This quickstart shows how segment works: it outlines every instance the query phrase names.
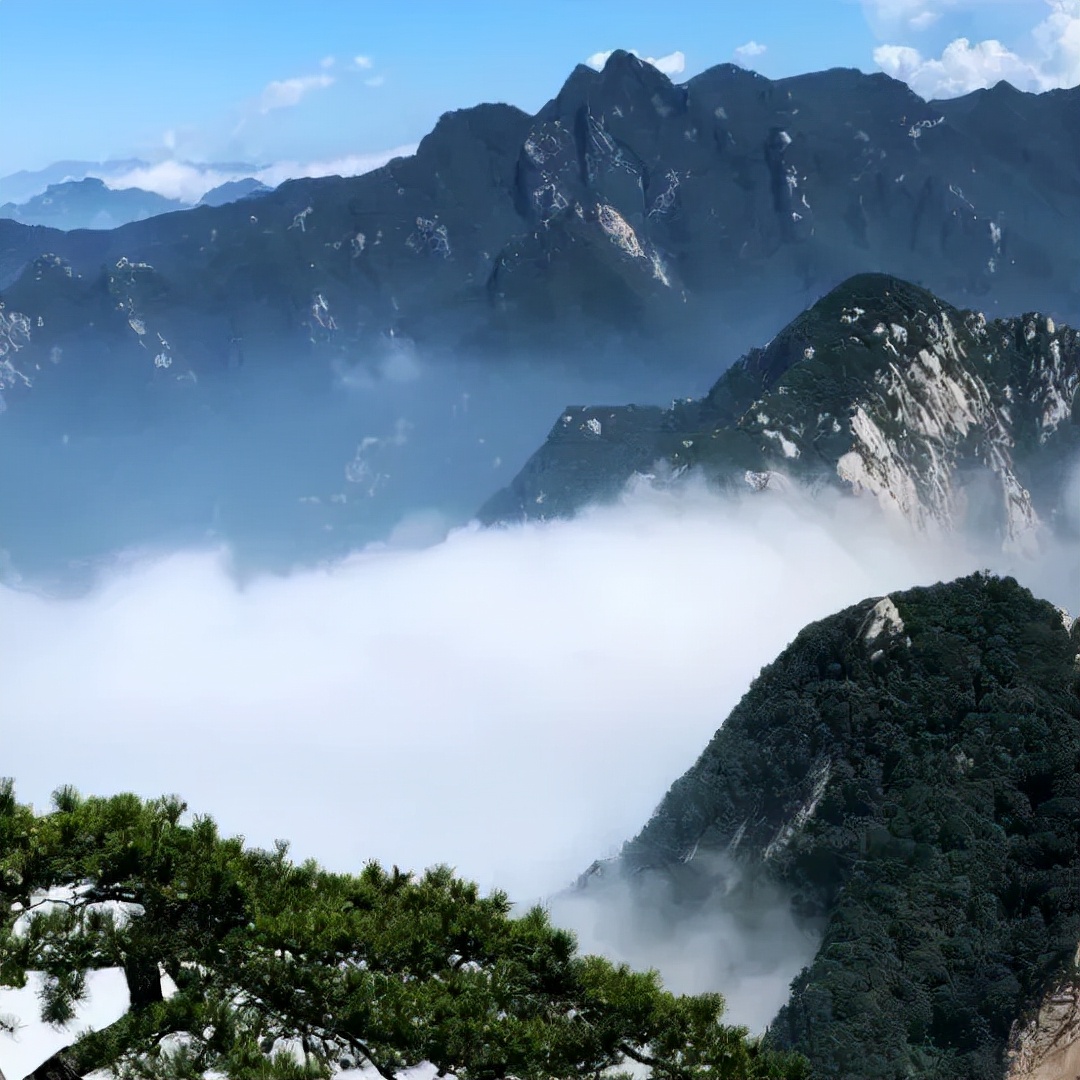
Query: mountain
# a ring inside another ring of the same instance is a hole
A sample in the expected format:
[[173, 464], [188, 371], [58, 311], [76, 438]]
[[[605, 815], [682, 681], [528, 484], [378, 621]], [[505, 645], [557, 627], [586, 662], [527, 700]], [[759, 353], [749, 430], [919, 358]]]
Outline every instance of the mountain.
[[[889, 272], [989, 314], [1039, 310], [1056, 323], [1080, 324], [1080, 253], [1061, 239], [1080, 230], [1079, 90], [1024, 95], [1004, 85], [951, 102], [927, 103], [887, 76], [835, 70], [774, 82], [725, 64], [678, 86], [628, 53], [614, 53], [601, 73], [582, 66], [535, 116], [501, 104], [446, 114], [414, 154], [363, 176], [289, 181], [257, 199], [166, 214], [109, 231], [58, 231], [0, 219], [0, 457], [35, 465], [0, 474], [0, 548], [16, 566], [85, 563], [121, 546], [243, 540], [285, 564], [333, 555], [388, 536], [403, 519], [422, 510], [459, 523], [522, 467], [566, 400], [662, 402], [703, 391], [737, 357], [854, 273]], [[644, 408], [635, 414], [636, 438], [653, 447], [658, 413]], [[1019, 446], [1010, 465], [1041, 516], [1049, 512], [1023, 472]], [[1015, 529], [1024, 532], [1025, 497], [1019, 496]]]
[[690, 918], [702, 909], [753, 912], [779, 887], [799, 919], [821, 932], [820, 946], [770, 1029], [773, 1041], [808, 1054], [816, 1077], [875, 1080], [903, 1078], [1053, 1080], [1074, 1075], [1080, 1058], [1080, 688], [1080, 628], [1013, 581], [978, 574], [953, 582], [870, 599], [807, 627], [759, 676], [693, 766], [675, 782], [644, 829], [613, 862], [594, 864], [579, 886], [603, 899], [616, 882], [624, 882], [640, 906], [666, 893], [669, 917]]
[[67, 160], [56, 162], [38, 170], [22, 170], [0, 177], [0, 200], [17, 204], [23, 203], [44, 192], [49, 185], [84, 179], [91, 176], [103, 177], [129, 172], [136, 168], [149, 168], [149, 163], [139, 159], [114, 159], [103, 162], [92, 162], [80, 160]]
[[692, 469], [725, 487], [757, 490], [794, 481], [872, 495], [884, 508], [921, 529], [946, 534], [964, 525], [993, 529], [1008, 549], [1034, 549], [1041, 526], [1056, 524], [1062, 516], [1061, 493], [1067, 467], [1080, 448], [1077, 389], [1080, 384], [1080, 333], [1038, 313], [988, 320], [982, 314], [958, 310], [923, 289], [885, 275], [869, 274], [850, 278], [786, 326], [765, 347], [754, 349], [726, 371], [703, 398], [675, 401], [670, 407], [568, 407], [522, 471], [481, 509], [480, 518], [488, 522], [570, 515], [587, 502], [617, 495], [635, 473], [673, 475]]
[[[172, 211], [189, 209], [191, 204], [135, 187], [111, 188], [99, 177], [87, 177], [49, 185], [44, 193], [35, 195], [22, 204], [6, 203], [0, 206], [0, 218], [7, 218], [28, 225], [46, 226], [62, 230], [85, 229], [104, 230]], [[218, 206], [267, 193], [272, 189], [252, 177], [223, 183], [205, 193], [197, 205]]]
[[213, 206], [220, 206], [231, 202], [263, 195], [273, 190], [255, 178], [247, 177], [242, 179], [227, 181], [206, 192], [199, 201], [198, 205]]
[[[391, 332], [431, 346], [560, 348], [581, 362], [621, 362], [628, 351], [677, 367], [701, 357], [703, 326], [723, 335], [733, 355], [854, 272], [881, 271], [921, 283], [950, 302], [1008, 311], [1039, 309], [1080, 322], [1080, 253], [1060, 239], [1080, 230], [1080, 88], [1031, 95], [1000, 85], [948, 102], [926, 102], [890, 77], [838, 69], [776, 81], [724, 64], [679, 85], [626, 52], [615, 52], [601, 72], [578, 66], [556, 97], [533, 116], [506, 105], [483, 105], [445, 115], [412, 156], [360, 177], [301, 180], [284, 184], [253, 208], [245, 204], [200, 209], [196, 215], [137, 222], [97, 236], [69, 235], [0, 222], [0, 287], [6, 308], [31, 320], [29, 356], [46, 357], [55, 346], [88, 355], [98, 345], [146, 364], [139, 337], [124, 327], [132, 317], [169, 341], [178, 367], [198, 374], [225, 366], [238, 340], [249, 357], [284, 347], [340, 355]], [[137, 285], [105, 303], [119, 261], [139, 269]], [[38, 272], [44, 256], [60, 261], [67, 284]]]
[[174, 210], [187, 209], [188, 204], [137, 188], [110, 189], [100, 178], [88, 177], [81, 180], [50, 184], [44, 193], [34, 196], [22, 204], [6, 203], [0, 206], [0, 218], [9, 218], [27, 225], [46, 226], [61, 230], [84, 229], [111, 229], [130, 221], [137, 221]]

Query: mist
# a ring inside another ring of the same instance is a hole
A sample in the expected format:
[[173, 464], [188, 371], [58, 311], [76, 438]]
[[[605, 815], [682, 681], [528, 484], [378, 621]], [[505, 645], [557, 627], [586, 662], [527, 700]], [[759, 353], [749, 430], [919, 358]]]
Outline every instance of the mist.
[[441, 527], [424, 535], [431, 540], [464, 523], [493, 492], [509, 482], [536, 449], [568, 404], [625, 400], [668, 403], [673, 393], [704, 390], [707, 379], [687, 380], [684, 369], [657, 371], [629, 362], [615, 370], [574, 370], [575, 358], [504, 358], [498, 363], [423, 353], [404, 337], [388, 337], [355, 356], [305, 357], [269, 350], [235, 368], [198, 374], [153, 369], [149, 355], [141, 370], [102, 355], [71, 352], [37, 374], [33, 391], [12, 402], [0, 423], [0, 458], [33, 465], [0, 470], [0, 579], [31, 581], [54, 589], [84, 588], [119, 549], [173, 551], [212, 542], [227, 546], [237, 567], [255, 573], [341, 557], [374, 541], [385, 540], [410, 516], [439, 517]]
[[[229, 549], [187, 550], [117, 561], [84, 596], [61, 597], [0, 585], [0, 728], [4, 733], [4, 772], [15, 777], [19, 797], [44, 811], [54, 788], [70, 782], [88, 794], [179, 792], [193, 809], [260, 847], [287, 837], [296, 858], [314, 857], [332, 869], [357, 870], [369, 859], [417, 870], [440, 862], [523, 903], [555, 896], [595, 859], [610, 856], [644, 824], [672, 781], [692, 763], [759, 671], [809, 622], [864, 598], [989, 567], [1049, 581], [1068, 593], [1070, 554], [1014, 565], [973, 545], [932, 543], [885, 519], [870, 501], [789, 491], [723, 498], [694, 483], [668, 491], [640, 485], [614, 506], [590, 509], [576, 519], [485, 530], [472, 525], [422, 548], [423, 514], [399, 528], [402, 545], [380, 544], [336, 562], [283, 575], [238, 575]], [[722, 989], [730, 998], [732, 1017], [756, 1026], [767, 1022], [816, 944], [793, 924], [780, 897], [750, 938], [737, 918], [651, 927], [605, 915], [607, 937], [596, 934], [596, 912], [563, 913], [585, 945], [661, 970], [678, 990]]]
[[789, 896], [779, 886], [758, 880], [745, 890], [740, 867], [722, 853], [702, 852], [693, 859], [695, 900], [679, 895], [672, 881], [659, 874], [628, 879], [620, 875], [590, 876], [587, 890], [569, 890], [553, 898], [550, 907], [553, 920], [576, 931], [581, 950], [601, 954], [639, 969], [658, 968], [668, 989], [676, 993], [693, 994], [720, 990], [725, 996], [724, 1021], [747, 1026], [754, 1034], [763, 1032], [788, 998], [791, 981], [811, 962], [820, 944], [820, 926], [800, 924], [792, 913]]

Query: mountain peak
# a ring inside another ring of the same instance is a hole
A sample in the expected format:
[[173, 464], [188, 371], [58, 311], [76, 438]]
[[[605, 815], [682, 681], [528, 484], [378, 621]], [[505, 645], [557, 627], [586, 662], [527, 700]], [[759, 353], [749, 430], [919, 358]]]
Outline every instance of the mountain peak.
[[[1080, 897], [1074, 886], [1080, 843], [1075, 808], [1080, 730], [1075, 637], [1070, 639], [1058, 610], [1009, 579], [977, 574], [956, 581], [872, 598], [806, 627], [760, 674], [693, 766], [674, 783], [647, 825], [605, 872], [582, 879], [602, 901], [613, 880], [626, 881], [622, 911], [647, 895], [652, 918], [660, 896], [684, 919], [753, 909], [770, 884], [786, 889], [792, 910], [822, 933], [816, 957], [795, 981], [769, 1037], [805, 1052], [821, 1077], [1003, 1076], [1006, 1045], [1063, 981], [1074, 984]], [[738, 867], [716, 888], [716, 864]], [[1051, 1066], [1030, 1076], [1064, 1076]]]
[[589, 501], [615, 497], [634, 473], [681, 472], [693, 467], [724, 488], [762, 490], [779, 474], [874, 499], [883, 510], [918, 530], [942, 535], [974, 526], [970, 506], [980, 504], [979, 528], [994, 530], [1005, 550], [1033, 552], [1058, 514], [1054, 481], [1074, 447], [1069, 418], [1075, 415], [1080, 373], [1080, 333], [1035, 314], [989, 323], [981, 313], [956, 309], [921, 287], [879, 272], [852, 276], [791, 321], [764, 347], [752, 349], [717, 380], [705, 399], [674, 402], [671, 408], [566, 408], [546, 441], [511, 484], [480, 510], [483, 520], [569, 515]]

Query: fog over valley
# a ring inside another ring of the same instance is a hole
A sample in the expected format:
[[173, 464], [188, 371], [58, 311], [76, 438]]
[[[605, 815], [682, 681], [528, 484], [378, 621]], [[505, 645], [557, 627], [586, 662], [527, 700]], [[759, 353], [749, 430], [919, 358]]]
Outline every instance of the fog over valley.
[[[809, 621], [862, 598], [988, 566], [1015, 573], [1062, 603], [1077, 595], [1071, 550], [1039, 563], [966, 541], [934, 542], [884, 518], [870, 502], [793, 491], [723, 499], [697, 484], [665, 491], [642, 481], [615, 506], [591, 509], [573, 521], [454, 531], [443, 541], [417, 550], [375, 548], [321, 568], [235, 579], [227, 550], [177, 551], [105, 570], [87, 595], [64, 599], [6, 586], [0, 606], [0, 655], [4, 655], [5, 691], [0, 703], [6, 758], [22, 795], [44, 809], [53, 788], [71, 782], [86, 791], [182, 792], [189, 804], [260, 847], [288, 837], [298, 858], [314, 857], [336, 869], [355, 869], [371, 858], [417, 870], [444, 861], [488, 888], [503, 887], [519, 902], [555, 895], [597, 856], [609, 855], [646, 820], [670, 783], [694, 757], [764, 665]], [[714, 968], [738, 986], [731, 950], [700, 951], [694, 926], [668, 930], [654, 950], [595, 932], [588, 910], [565, 908], [589, 941], [663, 970], [687, 990], [710, 986]], [[787, 955], [771, 995], [732, 999], [735, 1016], [766, 1023], [805, 958], [805, 946]]]

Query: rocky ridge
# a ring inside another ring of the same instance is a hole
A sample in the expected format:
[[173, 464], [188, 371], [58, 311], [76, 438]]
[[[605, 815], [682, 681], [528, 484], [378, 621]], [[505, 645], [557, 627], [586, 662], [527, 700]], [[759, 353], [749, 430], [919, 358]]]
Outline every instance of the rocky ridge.
[[[123, 353], [142, 377], [158, 377], [159, 340], [171, 342], [172, 379], [228, 366], [232, 358], [279, 352], [281, 344], [339, 355], [391, 332], [435, 347], [551, 349], [616, 359], [629, 350], [656, 359], [658, 341], [669, 345], [667, 364], [702, 352], [702, 327], [723, 333], [733, 354], [852, 273], [874, 270], [921, 282], [951, 302], [997, 311], [1042, 308], [1056, 317], [1080, 321], [1080, 255], [1059, 242], [1080, 229], [1080, 89], [1024, 94], [1004, 84], [951, 101], [926, 103], [895, 79], [840, 69], [776, 81], [724, 64], [679, 85], [626, 52], [615, 52], [601, 73], [582, 66], [534, 117], [507, 105], [483, 105], [445, 115], [414, 155], [363, 176], [289, 182], [259, 201], [165, 215], [103, 233], [59, 232], [0, 220], [0, 300], [32, 323], [23, 374], [59, 346], [66, 354]], [[62, 267], [62, 280], [41, 273], [42, 258]]]
[[589, 501], [615, 496], [635, 474], [672, 477], [694, 469], [724, 487], [759, 490], [794, 480], [874, 497], [883, 509], [921, 530], [946, 534], [967, 524], [992, 525], [1008, 550], [1035, 550], [1039, 531], [1060, 518], [1060, 487], [1067, 462], [1080, 446], [1075, 396], [1080, 382], [1080, 333], [1038, 313], [989, 321], [980, 313], [957, 310], [920, 288], [884, 275], [861, 275], [835, 289], [782, 330], [766, 347], [753, 350], [722, 375], [704, 399], [674, 402], [670, 408], [566, 408], [545, 443], [512, 483], [484, 506], [480, 518], [489, 521], [569, 515]]

